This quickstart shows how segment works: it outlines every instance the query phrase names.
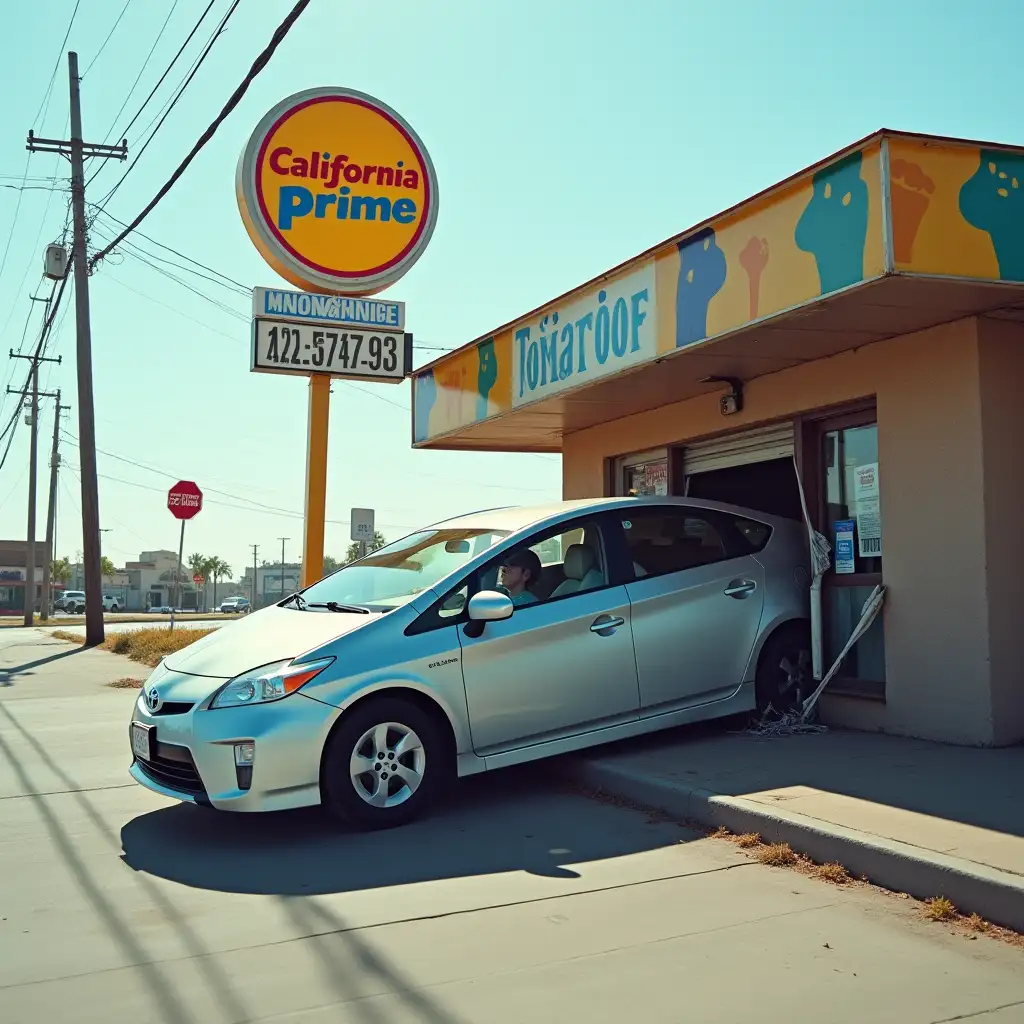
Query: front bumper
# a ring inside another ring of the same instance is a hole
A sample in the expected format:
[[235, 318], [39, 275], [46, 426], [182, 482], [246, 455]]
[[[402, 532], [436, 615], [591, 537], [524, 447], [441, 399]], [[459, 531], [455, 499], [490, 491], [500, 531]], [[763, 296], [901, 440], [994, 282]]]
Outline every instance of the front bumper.
[[[322, 748], [340, 710], [298, 693], [269, 704], [201, 711], [203, 701], [181, 713], [150, 714], [140, 693], [131, 719], [154, 729], [151, 761], [134, 758], [129, 772], [136, 782], [161, 796], [224, 810], [255, 812], [291, 809], [320, 803], [319, 777]], [[250, 788], [241, 789], [235, 767], [234, 744], [249, 741], [256, 745]]]

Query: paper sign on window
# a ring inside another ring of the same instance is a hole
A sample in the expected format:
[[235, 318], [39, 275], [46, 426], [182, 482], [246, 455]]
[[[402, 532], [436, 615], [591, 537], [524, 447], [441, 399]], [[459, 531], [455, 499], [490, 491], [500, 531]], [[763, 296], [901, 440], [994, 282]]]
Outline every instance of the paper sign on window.
[[648, 463], [645, 468], [646, 484], [646, 489], [645, 493], [665, 497], [668, 493], [667, 470], [667, 462]]
[[855, 520], [841, 520], [834, 523], [835, 539], [835, 573], [840, 574], [855, 574], [854, 534], [855, 528]]
[[882, 553], [882, 535], [879, 492], [878, 463], [870, 463], [854, 467], [854, 495], [856, 506], [856, 522], [860, 557], [879, 557]]

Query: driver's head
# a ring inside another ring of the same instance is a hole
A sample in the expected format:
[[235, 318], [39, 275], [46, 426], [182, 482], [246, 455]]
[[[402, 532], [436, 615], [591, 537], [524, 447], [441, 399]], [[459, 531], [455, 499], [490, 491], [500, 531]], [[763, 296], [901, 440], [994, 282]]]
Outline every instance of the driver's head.
[[512, 552], [505, 558], [500, 568], [498, 581], [513, 597], [538, 582], [541, 574], [541, 563], [535, 552], [528, 548]]

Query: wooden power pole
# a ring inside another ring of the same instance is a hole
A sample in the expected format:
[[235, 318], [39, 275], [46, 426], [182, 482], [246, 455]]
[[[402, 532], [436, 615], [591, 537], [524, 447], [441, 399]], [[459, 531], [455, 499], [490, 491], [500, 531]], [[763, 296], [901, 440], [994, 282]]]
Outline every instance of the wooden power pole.
[[71, 140], [40, 139], [29, 133], [28, 148], [32, 151], [57, 153], [70, 159], [73, 224], [73, 263], [76, 307], [78, 402], [86, 635], [86, 645], [93, 646], [103, 643], [104, 635], [98, 490], [97, 476], [90, 320], [84, 160], [90, 158], [126, 160], [127, 142], [114, 146], [83, 142], [77, 53], [68, 52]]

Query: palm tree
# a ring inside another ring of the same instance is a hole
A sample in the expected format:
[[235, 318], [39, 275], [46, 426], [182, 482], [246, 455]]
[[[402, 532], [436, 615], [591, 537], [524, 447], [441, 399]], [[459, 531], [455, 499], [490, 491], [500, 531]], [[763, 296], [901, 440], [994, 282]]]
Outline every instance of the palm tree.
[[66, 585], [70, 579], [72, 574], [72, 569], [70, 560], [67, 556], [53, 560], [51, 564], [51, 579], [56, 582]]
[[[186, 563], [191, 571], [192, 575], [201, 575], [204, 579], [204, 584], [207, 577], [207, 572], [209, 561], [208, 557], [197, 552], [189, 556]], [[199, 611], [198, 591], [199, 589], [197, 585], [196, 590], [196, 611]]]
[[[386, 539], [381, 532], [375, 530], [372, 541], [367, 545], [367, 553], [375, 551], [387, 544]], [[360, 542], [352, 542], [347, 550], [344, 564], [348, 564], [359, 558], [360, 554]]]
[[224, 578], [230, 579], [233, 575], [232, 567], [222, 559], [216, 556], [209, 558], [209, 574], [213, 581], [214, 586], [213, 591], [213, 607], [217, 607], [217, 583]]

